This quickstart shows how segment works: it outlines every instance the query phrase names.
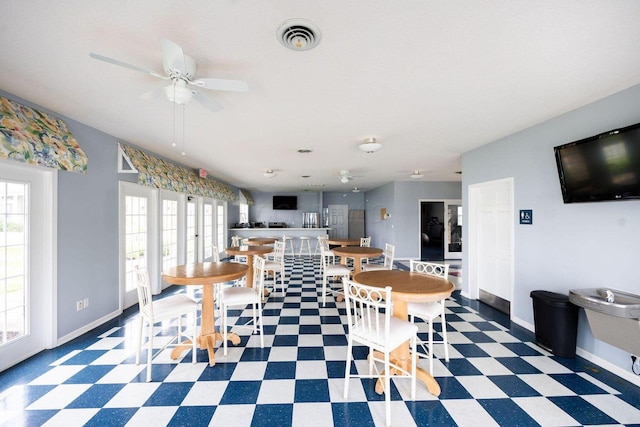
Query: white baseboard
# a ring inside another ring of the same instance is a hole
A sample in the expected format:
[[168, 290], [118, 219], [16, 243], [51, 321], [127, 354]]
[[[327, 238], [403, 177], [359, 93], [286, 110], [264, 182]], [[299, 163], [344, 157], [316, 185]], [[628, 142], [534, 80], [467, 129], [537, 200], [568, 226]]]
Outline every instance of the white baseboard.
[[104, 316], [62, 337], [58, 338], [56, 343], [56, 347], [66, 343], [101, 325], [106, 322], [113, 319], [122, 314], [122, 310], [117, 310]]

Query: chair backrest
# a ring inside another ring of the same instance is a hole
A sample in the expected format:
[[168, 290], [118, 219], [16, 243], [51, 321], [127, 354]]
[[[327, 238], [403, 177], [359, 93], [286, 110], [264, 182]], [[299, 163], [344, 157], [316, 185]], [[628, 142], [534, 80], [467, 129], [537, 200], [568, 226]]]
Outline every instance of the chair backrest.
[[360, 246], [363, 247], [370, 247], [371, 242], [371, 238], [370, 236], [368, 237], [364, 237], [360, 238]]
[[434, 276], [441, 277], [447, 279], [448, 277], [449, 264], [443, 264], [412, 260], [410, 260], [410, 271], [417, 272]]
[[146, 268], [140, 267], [136, 267], [135, 271], [136, 277], [136, 282], [140, 314], [150, 319], [153, 319], [153, 313], [152, 294], [148, 271]]
[[328, 237], [326, 235], [324, 236], [318, 236], [318, 241], [320, 244], [321, 249], [324, 249], [325, 251], [329, 251], [330, 249], [328, 241]]
[[344, 278], [343, 282], [347, 320], [350, 335], [362, 342], [368, 343], [374, 347], [385, 347], [389, 340], [390, 318], [392, 310], [391, 289], [391, 285], [384, 288], [385, 289], [364, 285]]
[[211, 261], [214, 262], [220, 262], [220, 254], [217, 246], [213, 245], [215, 246], [212, 246], [212, 256]]
[[[321, 256], [321, 271], [325, 271], [326, 268], [329, 263], [326, 259], [331, 255], [327, 254], [328, 248], [329, 247], [325, 248], [324, 244], [320, 246]], [[326, 242], [327, 241], [323, 242], [326, 243]]]
[[383, 252], [384, 260], [384, 267], [389, 270], [393, 269], [394, 256], [395, 252], [395, 246], [387, 243]]
[[241, 236], [235, 235], [231, 237], [232, 242], [231, 246], [234, 247], [241, 246], [242, 239]]
[[264, 277], [265, 263], [265, 259], [257, 255], [253, 255], [253, 288], [257, 291], [259, 295], [263, 295], [264, 289]]
[[282, 265], [284, 265], [285, 257], [285, 243], [282, 241], [276, 241], [275, 243], [274, 241], [274, 246], [273, 255], [274, 261]]

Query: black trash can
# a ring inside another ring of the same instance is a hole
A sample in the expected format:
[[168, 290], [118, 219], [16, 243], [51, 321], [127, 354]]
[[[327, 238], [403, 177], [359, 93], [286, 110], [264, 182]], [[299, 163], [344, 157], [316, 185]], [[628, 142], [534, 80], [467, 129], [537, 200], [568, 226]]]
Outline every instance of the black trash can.
[[567, 295], [541, 290], [532, 291], [530, 295], [533, 301], [535, 331], [536, 343], [545, 349], [560, 357], [568, 357], [573, 358], [576, 354], [576, 343], [578, 316], [578, 307], [570, 302]]

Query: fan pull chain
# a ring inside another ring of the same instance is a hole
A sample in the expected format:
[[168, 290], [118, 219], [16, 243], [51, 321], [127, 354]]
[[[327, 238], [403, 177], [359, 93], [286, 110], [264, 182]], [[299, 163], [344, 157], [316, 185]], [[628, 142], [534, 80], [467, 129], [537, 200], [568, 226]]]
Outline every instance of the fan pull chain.
[[185, 110], [186, 106], [184, 103], [182, 106], [182, 116], [183, 114], [182, 121], [182, 150], [181, 154], [182, 156], [186, 156], [185, 147], [185, 137], [186, 119]]
[[[177, 146], [176, 139], [176, 105], [174, 101], [173, 104], [173, 138], [172, 147], [176, 147]], [[174, 80], [173, 85], [174, 94], [174, 98], [175, 100], [176, 92], [176, 83]]]

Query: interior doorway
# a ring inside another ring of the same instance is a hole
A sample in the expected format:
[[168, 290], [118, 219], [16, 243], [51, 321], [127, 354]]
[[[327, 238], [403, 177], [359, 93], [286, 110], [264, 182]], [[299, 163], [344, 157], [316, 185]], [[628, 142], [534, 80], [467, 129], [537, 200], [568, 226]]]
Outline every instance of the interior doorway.
[[442, 261], [446, 259], [461, 259], [462, 255], [462, 206], [460, 200], [435, 200], [433, 201], [420, 201], [420, 249], [421, 260], [426, 261]]

